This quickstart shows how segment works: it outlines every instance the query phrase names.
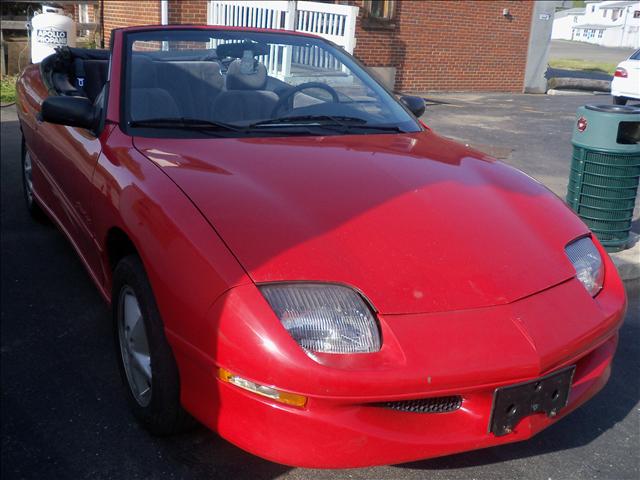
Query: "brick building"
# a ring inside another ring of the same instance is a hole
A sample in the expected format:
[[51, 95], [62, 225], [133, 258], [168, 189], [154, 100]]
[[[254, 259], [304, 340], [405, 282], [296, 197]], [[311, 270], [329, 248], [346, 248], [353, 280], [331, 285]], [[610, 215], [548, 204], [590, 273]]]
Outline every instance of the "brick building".
[[[500, 91], [523, 92], [535, 1], [521, 1], [345, 0], [323, 1], [358, 6], [355, 55], [370, 67], [378, 67], [398, 91]], [[111, 28], [145, 24], [206, 24], [209, 5], [206, 0], [166, 0], [164, 20], [161, 0], [102, 0], [98, 5], [102, 17], [105, 44], [108, 45]]]
[[[445, 90], [484, 91], [522, 91], [528, 47], [533, 1], [396, 1], [392, 19], [387, 22], [377, 21], [370, 17], [366, 8], [361, 8], [356, 28], [356, 56], [369, 66], [384, 67], [394, 67], [397, 73], [395, 85], [398, 90], [415, 91]], [[504, 9], [508, 9], [509, 16], [503, 15]]]

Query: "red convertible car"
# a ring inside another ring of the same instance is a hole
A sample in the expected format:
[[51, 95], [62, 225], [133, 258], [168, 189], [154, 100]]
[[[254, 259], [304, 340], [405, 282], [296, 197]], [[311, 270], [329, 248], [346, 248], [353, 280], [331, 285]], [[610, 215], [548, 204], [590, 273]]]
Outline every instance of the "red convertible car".
[[112, 306], [115, 341], [126, 394], [135, 416], [153, 433], [168, 434], [187, 427], [194, 418], [243, 449], [275, 462], [308, 467], [351, 467], [404, 462], [523, 440], [546, 428], [591, 398], [607, 382], [626, 305], [623, 286], [611, 261], [595, 237], [561, 200], [532, 178], [481, 153], [438, 136], [418, 120], [425, 107], [417, 97], [394, 98], [358, 61], [328, 41], [307, 34], [222, 27], [151, 26], [114, 30], [110, 52], [66, 48], [25, 70], [18, 81], [18, 110], [23, 139], [22, 156], [26, 202], [31, 214], [51, 217], [69, 239], [105, 300]]

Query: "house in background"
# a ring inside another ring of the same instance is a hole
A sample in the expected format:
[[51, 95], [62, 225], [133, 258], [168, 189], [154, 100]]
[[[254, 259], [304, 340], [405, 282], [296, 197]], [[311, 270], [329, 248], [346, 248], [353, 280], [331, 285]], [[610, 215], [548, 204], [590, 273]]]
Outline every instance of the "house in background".
[[573, 40], [574, 32], [574, 27], [581, 22], [585, 12], [585, 8], [570, 8], [572, 9], [561, 10], [556, 12], [554, 17], [552, 33], [552, 39]]
[[640, 48], [640, 1], [587, 1], [582, 13], [575, 9], [560, 11], [555, 14], [552, 35], [552, 39], [561, 39], [586, 42], [608, 47], [625, 47]]

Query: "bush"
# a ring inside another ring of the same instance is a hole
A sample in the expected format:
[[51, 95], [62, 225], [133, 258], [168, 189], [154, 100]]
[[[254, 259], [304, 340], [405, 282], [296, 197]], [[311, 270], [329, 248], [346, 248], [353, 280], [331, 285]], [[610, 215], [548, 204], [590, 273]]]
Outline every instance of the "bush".
[[5, 104], [15, 102], [16, 96], [16, 91], [15, 87], [17, 78], [17, 76], [11, 75], [5, 75], [0, 82], [0, 103]]

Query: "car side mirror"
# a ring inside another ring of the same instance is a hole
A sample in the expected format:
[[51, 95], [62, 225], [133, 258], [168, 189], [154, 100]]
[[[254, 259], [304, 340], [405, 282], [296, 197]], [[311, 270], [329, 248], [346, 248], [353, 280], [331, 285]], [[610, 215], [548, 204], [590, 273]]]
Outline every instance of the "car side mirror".
[[94, 129], [97, 124], [97, 114], [93, 104], [89, 99], [82, 97], [60, 96], [51, 96], [44, 100], [41, 109], [41, 119], [46, 122], [68, 126], [90, 129]]
[[400, 100], [416, 117], [420, 117], [424, 114], [426, 107], [425, 101], [422, 97], [414, 96], [401, 96]]

